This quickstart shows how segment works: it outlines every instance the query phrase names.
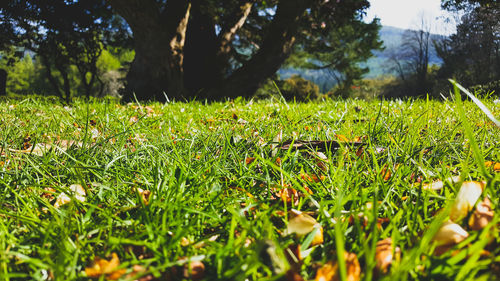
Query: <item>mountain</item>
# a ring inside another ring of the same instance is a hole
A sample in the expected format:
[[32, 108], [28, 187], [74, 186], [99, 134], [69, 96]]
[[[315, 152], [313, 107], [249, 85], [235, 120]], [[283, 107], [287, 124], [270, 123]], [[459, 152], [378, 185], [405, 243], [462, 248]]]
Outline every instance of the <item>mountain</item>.
[[[405, 29], [389, 26], [382, 26], [379, 35], [384, 44], [385, 49], [381, 51], [373, 51], [374, 56], [361, 66], [369, 67], [369, 71], [363, 78], [374, 78], [385, 75], [392, 75], [396, 74], [388, 70], [389, 68], [388, 60], [392, 54], [403, 42], [402, 37], [405, 31]], [[317, 84], [322, 92], [326, 92], [337, 83], [329, 70], [316, 70], [294, 69], [287, 68], [289, 69], [280, 69], [278, 72], [281, 78], [284, 79], [288, 78], [294, 74], [299, 75]], [[429, 59], [430, 64], [440, 65], [442, 62], [431, 44], [430, 56]], [[431, 38], [438, 38], [442, 35], [431, 34]]]

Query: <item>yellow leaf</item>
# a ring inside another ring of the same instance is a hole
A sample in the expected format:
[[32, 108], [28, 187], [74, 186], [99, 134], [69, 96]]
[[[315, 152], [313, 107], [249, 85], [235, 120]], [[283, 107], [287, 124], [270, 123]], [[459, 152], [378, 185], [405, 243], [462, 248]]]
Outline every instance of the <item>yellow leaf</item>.
[[137, 188], [137, 191], [141, 198], [145, 206], [149, 204], [150, 194], [151, 196], [151, 191], [149, 190], [144, 190], [140, 188]]
[[[316, 272], [315, 281], [340, 281], [340, 276], [338, 267], [338, 263], [335, 261], [329, 261], [324, 265]], [[346, 266], [347, 276], [346, 280], [351, 281], [356, 281], [360, 280], [361, 270], [359, 262], [357, 258], [356, 254], [352, 253], [344, 252], [344, 257]]]
[[323, 243], [323, 229], [319, 223], [312, 217], [306, 214], [299, 211], [294, 211], [298, 214], [291, 219], [290, 219], [286, 230], [284, 235], [289, 235], [295, 233], [298, 237], [302, 237], [308, 234], [314, 230], [317, 229], [312, 242], [311, 243], [312, 246], [317, 245]]
[[[442, 180], [438, 180], [431, 183], [424, 184], [422, 185], [422, 189], [427, 190], [436, 190], [434, 191], [440, 190], [444, 187], [444, 183]], [[460, 181], [460, 177], [458, 176], [453, 176], [446, 179], [444, 180], [452, 183], [456, 183]]]
[[435, 235], [433, 239], [437, 244], [438, 246], [449, 245], [454, 245], [460, 243], [468, 237], [468, 233], [459, 225], [451, 221], [446, 221], [441, 227]]
[[480, 197], [484, 188], [485, 184], [484, 182], [469, 181], [463, 183], [458, 193], [453, 206], [451, 210], [450, 215], [451, 220], [456, 222], [463, 218], [467, 216], [468, 212], [471, 211], [477, 201]]
[[[76, 199], [79, 201], [84, 202], [86, 198], [86, 193], [82, 186], [78, 184], [74, 184], [69, 187], [70, 191], [74, 197]], [[59, 208], [63, 205], [68, 203], [71, 201], [71, 197], [66, 194], [66, 193], [62, 192], [57, 198], [55, 203], [54, 204], [54, 208]]]
[[36, 143], [34, 147], [30, 147], [26, 149], [21, 150], [9, 149], [9, 151], [16, 153], [33, 154], [38, 156], [42, 156], [51, 149], [51, 145], [42, 143]]
[[85, 272], [87, 276], [93, 278], [97, 278], [103, 275], [106, 275], [106, 280], [116, 280], [120, 278], [126, 271], [126, 269], [116, 269], [120, 264], [119, 258], [116, 253], [112, 253], [112, 257], [110, 261], [97, 257], [96, 257], [91, 267], [86, 267]]

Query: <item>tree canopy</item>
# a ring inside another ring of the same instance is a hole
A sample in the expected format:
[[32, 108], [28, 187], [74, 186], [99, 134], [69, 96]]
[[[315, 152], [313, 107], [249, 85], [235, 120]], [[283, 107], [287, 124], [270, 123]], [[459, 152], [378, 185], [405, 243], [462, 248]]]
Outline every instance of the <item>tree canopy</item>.
[[[129, 100], [134, 98], [164, 100], [168, 98], [199, 98], [218, 99], [252, 95], [261, 83], [276, 73], [293, 52], [311, 51], [312, 57], [302, 59], [303, 65], [320, 60], [349, 79], [356, 79], [364, 71], [352, 66], [370, 54], [369, 50], [381, 46], [377, 42], [378, 22], [364, 23], [362, 17], [369, 4], [366, 0], [325, 1], [321, 0], [282, 0], [260, 1], [230, 0], [226, 1], [176, 0], [161, 1], [157, 0], [61, 1], [33, 0], [29, 1], [12, 1], [0, 11], [2, 30], [1, 46], [17, 44], [33, 50], [46, 65], [48, 79], [59, 94], [69, 96], [67, 74], [69, 65], [76, 65], [88, 93], [93, 82], [96, 62], [104, 46], [114, 43], [125, 44], [130, 41], [119, 42], [120, 38], [131, 39], [135, 56], [128, 71], [124, 99]], [[62, 76], [62, 84], [53, 78], [55, 72]], [[359, 50], [346, 56], [349, 50]]]

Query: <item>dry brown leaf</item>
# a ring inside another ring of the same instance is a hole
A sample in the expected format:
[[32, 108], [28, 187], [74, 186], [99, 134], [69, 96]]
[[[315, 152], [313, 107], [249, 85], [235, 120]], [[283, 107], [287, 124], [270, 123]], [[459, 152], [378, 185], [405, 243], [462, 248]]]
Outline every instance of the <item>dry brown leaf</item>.
[[[341, 279], [337, 261], [329, 261], [316, 271], [315, 281], [338, 281]], [[356, 281], [360, 280], [361, 270], [359, 262], [355, 253], [344, 252], [344, 256], [346, 267], [347, 279], [345, 280], [352, 281]]]
[[85, 272], [88, 277], [93, 278], [98, 278], [104, 274], [107, 280], [116, 280], [120, 278], [126, 271], [126, 269], [116, 269], [119, 267], [120, 263], [119, 259], [116, 253], [112, 253], [112, 257], [109, 261], [105, 259], [99, 258], [101, 257], [96, 257], [91, 267], [85, 267]]
[[300, 274], [293, 270], [288, 270], [285, 275], [286, 279], [284, 280], [289, 281], [304, 281], [303, 277]]
[[494, 213], [491, 207], [491, 203], [489, 199], [485, 198], [484, 200], [477, 204], [476, 208], [474, 212], [471, 216], [469, 220], [469, 227], [473, 230], [479, 230], [485, 228], [488, 223], [492, 221], [494, 214]]
[[[74, 197], [76, 199], [81, 202], [84, 202], [86, 198], [86, 193], [84, 188], [79, 184], [74, 184], [69, 187], [70, 191]], [[65, 193], [63, 191], [57, 198], [55, 203], [54, 204], [54, 208], [59, 208], [63, 205], [68, 203], [71, 201], [71, 197]]]
[[185, 264], [183, 270], [183, 274], [184, 278], [188, 278], [192, 280], [200, 280], [204, 278], [205, 274], [205, 268], [204, 264], [200, 261], [190, 261], [189, 263]]
[[461, 219], [467, 216], [468, 212], [472, 210], [477, 201], [480, 197], [485, 186], [485, 182], [469, 181], [463, 183], [458, 193], [454, 203], [450, 212], [450, 217], [452, 221], [457, 222]]
[[289, 235], [295, 233], [299, 237], [305, 236], [314, 230], [316, 230], [311, 246], [319, 245], [323, 243], [323, 229], [319, 223], [312, 217], [304, 213], [299, 211], [295, 211], [297, 215], [290, 219], [286, 230], [284, 235]]

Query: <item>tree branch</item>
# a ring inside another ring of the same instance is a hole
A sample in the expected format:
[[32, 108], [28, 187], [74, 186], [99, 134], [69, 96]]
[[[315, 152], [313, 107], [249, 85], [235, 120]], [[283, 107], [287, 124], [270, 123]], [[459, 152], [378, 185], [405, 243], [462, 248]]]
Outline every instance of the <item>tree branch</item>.
[[219, 40], [218, 55], [225, 54], [229, 54], [231, 47], [231, 42], [234, 38], [237, 32], [244, 24], [247, 18], [250, 13], [252, 6], [252, 2], [246, 2], [240, 7], [240, 11], [235, 15], [236, 21], [230, 26], [226, 27], [222, 29], [219, 35]]

